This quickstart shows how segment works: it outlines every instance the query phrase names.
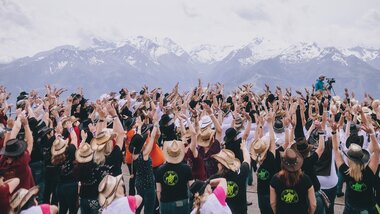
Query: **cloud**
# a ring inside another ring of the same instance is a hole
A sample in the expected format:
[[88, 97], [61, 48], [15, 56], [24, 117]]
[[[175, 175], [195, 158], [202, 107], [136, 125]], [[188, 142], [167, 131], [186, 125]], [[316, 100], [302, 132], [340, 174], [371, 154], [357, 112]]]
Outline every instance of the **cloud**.
[[190, 7], [184, 3], [182, 3], [182, 7], [183, 11], [187, 16], [191, 18], [198, 17], [199, 15], [199, 14], [195, 9], [195, 8]]
[[361, 20], [360, 20], [362, 24], [372, 27], [379, 28], [380, 24], [380, 12], [379, 10], [371, 9], [372, 10], [368, 10], [368, 12], [362, 16]]
[[236, 14], [243, 19], [244, 19], [251, 22], [262, 21], [270, 21], [270, 18], [268, 14], [261, 8], [251, 8], [244, 7], [237, 9]]
[[8, 0], [0, 0], [0, 28], [4, 29], [5, 28], [12, 27], [10, 28], [17, 27], [31, 27], [31, 23], [29, 19], [25, 14], [19, 5]]

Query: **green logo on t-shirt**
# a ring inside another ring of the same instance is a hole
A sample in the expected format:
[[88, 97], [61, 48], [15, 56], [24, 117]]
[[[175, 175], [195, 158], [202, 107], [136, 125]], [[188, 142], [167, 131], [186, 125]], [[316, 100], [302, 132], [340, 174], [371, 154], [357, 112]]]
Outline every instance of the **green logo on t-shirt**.
[[257, 174], [258, 178], [261, 180], [267, 180], [269, 177], [270, 173], [265, 169], [260, 169], [258, 173]]
[[176, 172], [172, 171], [168, 171], [164, 173], [163, 179], [164, 183], [170, 186], [173, 186], [177, 184], [178, 180], [178, 176]]
[[231, 198], [235, 197], [238, 193], [239, 189], [238, 185], [234, 182], [232, 181], [228, 181], [227, 184], [227, 198]]
[[299, 197], [296, 191], [292, 189], [286, 189], [282, 191], [281, 196], [281, 200], [286, 203], [289, 204], [293, 204], [298, 202], [299, 201]]
[[359, 182], [352, 183], [351, 185], [351, 189], [357, 192], [362, 192], [366, 190], [367, 188], [366, 184], [363, 184], [365, 183], [359, 181]]

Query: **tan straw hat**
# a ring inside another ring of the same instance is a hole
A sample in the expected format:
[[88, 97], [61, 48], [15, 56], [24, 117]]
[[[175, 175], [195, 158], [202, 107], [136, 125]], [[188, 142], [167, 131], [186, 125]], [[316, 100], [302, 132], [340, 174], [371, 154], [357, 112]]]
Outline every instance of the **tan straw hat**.
[[122, 174], [115, 177], [110, 175], [107, 175], [103, 178], [98, 187], [99, 195], [99, 202], [100, 206], [105, 207], [106, 207], [114, 200], [118, 186], [120, 185], [122, 178]]
[[105, 147], [107, 142], [115, 138], [116, 136], [116, 134], [112, 133], [112, 129], [105, 129], [99, 133], [96, 137], [91, 140], [91, 146], [92, 150], [97, 151], [101, 151]]
[[200, 146], [205, 147], [207, 147], [212, 144], [211, 143], [212, 137], [214, 136], [215, 132], [215, 130], [210, 129], [212, 128], [208, 128], [206, 129], [201, 131], [201, 132], [197, 137], [197, 144]]
[[180, 141], [172, 140], [174, 141], [165, 141], [163, 147], [164, 156], [167, 162], [170, 163], [176, 164], [181, 162], [183, 159], [185, 154], [184, 149], [185, 149], [184, 144], [184, 142]]
[[235, 157], [235, 155], [231, 150], [227, 149], [223, 149], [217, 154], [211, 156], [228, 169], [232, 171], [237, 172], [240, 168], [240, 166], [241, 164], [239, 159]]
[[257, 161], [260, 162], [264, 159], [269, 148], [270, 139], [269, 136], [265, 136], [253, 142], [251, 145], [250, 151], [252, 159]]
[[37, 194], [39, 190], [38, 186], [35, 186], [28, 190], [23, 188], [21, 188], [16, 192], [13, 194], [10, 200], [10, 207], [16, 212], [14, 213], [18, 213], [19, 209], [21, 209], [28, 201], [32, 196], [37, 195]]
[[85, 143], [81, 143], [78, 149], [75, 154], [76, 159], [78, 163], [85, 163], [90, 162], [93, 158], [93, 153], [94, 153], [89, 144], [84, 142]]
[[52, 146], [51, 149], [52, 156], [56, 156], [64, 153], [66, 149], [68, 142], [68, 140], [64, 140], [61, 136], [58, 136], [55, 141], [54, 141]]

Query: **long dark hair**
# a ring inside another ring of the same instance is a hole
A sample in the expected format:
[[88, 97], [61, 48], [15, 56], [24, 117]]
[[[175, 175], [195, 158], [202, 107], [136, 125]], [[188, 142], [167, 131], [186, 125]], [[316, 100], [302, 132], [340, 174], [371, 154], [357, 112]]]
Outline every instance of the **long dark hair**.
[[298, 170], [294, 172], [291, 172], [282, 168], [282, 169], [278, 174], [278, 176], [282, 182], [284, 182], [287, 187], [292, 187], [299, 183], [300, 179], [301, 178], [303, 174], [300, 168], [299, 170]]

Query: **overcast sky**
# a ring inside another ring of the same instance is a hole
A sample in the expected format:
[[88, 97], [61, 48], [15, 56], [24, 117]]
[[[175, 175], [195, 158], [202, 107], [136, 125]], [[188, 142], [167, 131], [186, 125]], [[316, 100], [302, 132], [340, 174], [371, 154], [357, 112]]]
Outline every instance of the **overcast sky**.
[[380, 48], [380, 0], [228, 0], [131, 0], [21, 0], [0, 0], [0, 62], [5, 62], [17, 57], [30, 56], [40, 51], [67, 44], [86, 47], [93, 37], [114, 41], [120, 41], [129, 37], [139, 35], [150, 37], [169, 37], [182, 46], [187, 50], [199, 44], [233, 45], [237, 46], [247, 43], [255, 37], [260, 37], [287, 43], [292, 43], [300, 41], [309, 41], [316, 42], [322, 46], [352, 47], [357, 45], [369, 47]]

